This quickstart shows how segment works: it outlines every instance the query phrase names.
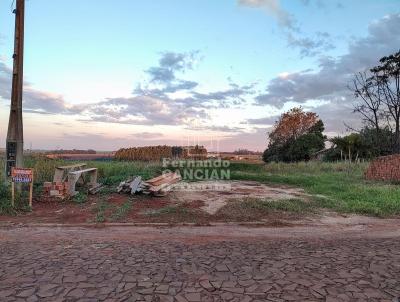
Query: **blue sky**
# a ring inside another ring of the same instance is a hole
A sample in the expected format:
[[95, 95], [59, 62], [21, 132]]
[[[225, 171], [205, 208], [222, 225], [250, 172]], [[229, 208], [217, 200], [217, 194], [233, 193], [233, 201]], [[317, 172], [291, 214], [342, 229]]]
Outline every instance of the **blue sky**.
[[[399, 49], [400, 0], [367, 1], [305, 0], [180, 0], [141, 1], [137, 0], [26, 0], [25, 95], [25, 142], [37, 148], [90, 148], [113, 150], [126, 145], [201, 143], [213, 149], [233, 150], [239, 148], [262, 150], [267, 146], [267, 132], [277, 115], [295, 105], [301, 105], [320, 114], [326, 125], [328, 135], [344, 133], [343, 121], [357, 125], [357, 119], [350, 114], [352, 101], [344, 89], [351, 74], [371, 66], [382, 56]], [[14, 16], [10, 11], [11, 1], [0, 0], [0, 88], [8, 87], [13, 43]], [[4, 88], [0, 100], [1, 133], [0, 143], [4, 145], [8, 114], [9, 96]]]

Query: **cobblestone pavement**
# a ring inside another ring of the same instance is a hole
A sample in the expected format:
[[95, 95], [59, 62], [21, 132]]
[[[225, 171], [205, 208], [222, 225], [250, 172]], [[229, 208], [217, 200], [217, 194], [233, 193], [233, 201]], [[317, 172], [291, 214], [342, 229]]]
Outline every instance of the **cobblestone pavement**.
[[1, 230], [0, 235], [0, 301], [175, 301], [179, 302], [212, 301], [396, 301], [400, 294], [400, 244], [399, 237], [364, 238], [360, 235], [345, 239], [337, 238], [278, 238], [258, 236], [254, 238], [228, 238], [219, 239], [203, 237], [201, 241], [173, 238], [170, 231], [156, 239], [134, 240], [127, 235], [119, 238], [102, 237], [102, 233], [110, 235], [111, 229], [99, 230], [95, 237], [92, 232], [87, 236], [78, 234], [86, 232], [81, 229], [71, 230], [65, 233], [48, 230], [40, 236], [26, 228], [19, 231]]

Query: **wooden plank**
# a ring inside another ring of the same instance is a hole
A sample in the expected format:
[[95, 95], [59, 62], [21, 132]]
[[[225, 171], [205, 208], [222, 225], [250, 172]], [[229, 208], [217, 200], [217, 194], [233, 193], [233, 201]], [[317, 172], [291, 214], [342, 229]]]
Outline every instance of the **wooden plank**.
[[89, 193], [93, 195], [98, 193], [103, 187], [104, 189], [104, 186], [100, 184], [98, 184], [94, 187], [89, 189]]
[[90, 172], [97, 171], [97, 168], [88, 168], [90, 169], [86, 169], [77, 171], [73, 171], [69, 172], [69, 174], [76, 175], [80, 175], [84, 173]]
[[177, 174], [175, 173], [169, 173], [147, 181], [145, 182], [153, 186], [158, 186], [167, 183], [171, 180], [177, 177]]
[[166, 183], [164, 183], [158, 186], [151, 186], [149, 189], [149, 191], [153, 192], [157, 192], [167, 188], [174, 184], [179, 182], [182, 179], [179, 177], [177, 178], [175, 178], [170, 181]]
[[166, 177], [170, 176], [171, 175], [175, 173], [166, 173], [168, 174], [163, 174], [159, 176], [152, 179], [146, 181], [146, 183], [148, 183], [152, 184], [161, 180], [165, 178]]
[[81, 163], [83, 164], [77, 164], [65, 166], [63, 166], [55, 167], [58, 169], [66, 170], [71, 169], [84, 167], [88, 164], [84, 163]]
[[86, 163], [81, 163], [83, 164], [77, 164], [65, 166], [62, 166], [56, 167], [55, 172], [53, 179], [53, 182], [65, 182], [67, 179], [68, 173], [72, 171], [81, 170], [85, 167], [86, 167]]

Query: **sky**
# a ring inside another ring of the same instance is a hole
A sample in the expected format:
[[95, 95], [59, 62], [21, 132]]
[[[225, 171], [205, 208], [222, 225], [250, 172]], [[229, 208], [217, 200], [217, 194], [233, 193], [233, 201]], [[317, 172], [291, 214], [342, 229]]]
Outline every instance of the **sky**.
[[[263, 152], [268, 143], [268, 133], [280, 114], [297, 105], [317, 113], [325, 124], [327, 136], [346, 135], [346, 125], [356, 128], [361, 127], [360, 117], [352, 113], [355, 100], [348, 86], [354, 74], [377, 65], [380, 58], [400, 50], [400, 0], [152, 0], [26, 0], [24, 80], [24, 132], [25, 148], [42, 149], [77, 149], [116, 150], [122, 147], [157, 145], [186, 145], [201, 144], [214, 151], [231, 151], [242, 148]], [[5, 146], [10, 101], [14, 24], [11, 0], [0, 0], [0, 146]]]

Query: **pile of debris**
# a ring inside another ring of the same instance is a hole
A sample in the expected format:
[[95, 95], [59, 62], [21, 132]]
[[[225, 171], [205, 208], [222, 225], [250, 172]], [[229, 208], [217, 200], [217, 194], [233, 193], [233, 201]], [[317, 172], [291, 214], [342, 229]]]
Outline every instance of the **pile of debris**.
[[44, 193], [44, 197], [52, 197], [60, 199], [65, 199], [69, 192], [69, 186], [68, 182], [45, 182], [43, 186]]
[[181, 177], [179, 174], [175, 173], [167, 173], [155, 178], [148, 180], [147, 181], [143, 183], [144, 188], [142, 193], [149, 194], [156, 196], [164, 196], [171, 190], [172, 186], [180, 181], [181, 181]]
[[173, 185], [181, 181], [181, 176], [176, 173], [167, 173], [152, 179], [146, 181], [142, 181], [142, 178], [139, 176], [134, 177], [120, 183], [117, 189], [117, 192], [122, 193], [129, 193], [133, 195], [137, 193], [142, 193], [159, 197], [165, 196], [172, 188]]
[[142, 178], [139, 176], [125, 180], [127, 181], [125, 181], [121, 182], [117, 189], [117, 192], [120, 193], [129, 193], [133, 195], [137, 193], [138, 193], [142, 192], [143, 186]]
[[84, 186], [88, 189], [88, 193], [95, 194], [99, 192], [103, 187], [102, 185], [97, 182], [98, 168], [87, 168], [85, 163], [66, 166], [56, 167], [53, 179], [53, 182], [45, 182], [43, 186], [44, 188], [43, 197], [50, 200], [53, 198], [55, 198], [63, 200], [76, 195], [80, 193], [76, 189], [77, 185]]

